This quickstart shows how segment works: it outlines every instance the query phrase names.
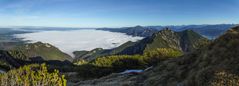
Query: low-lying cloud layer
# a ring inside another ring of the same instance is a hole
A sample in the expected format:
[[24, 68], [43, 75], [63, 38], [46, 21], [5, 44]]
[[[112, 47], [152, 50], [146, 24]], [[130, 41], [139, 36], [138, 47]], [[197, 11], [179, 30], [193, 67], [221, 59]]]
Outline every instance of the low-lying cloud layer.
[[72, 52], [82, 50], [91, 50], [96, 48], [100, 48], [109, 49], [117, 47], [122, 44], [128, 41], [136, 41], [142, 39], [142, 37], [134, 37], [121, 33], [110, 32], [106, 31], [96, 30], [73, 30], [69, 31], [47, 31], [31, 33], [21, 34], [16, 34], [15, 36], [18, 38], [25, 38], [22, 40], [31, 40], [31, 42], [35, 42], [40, 41], [45, 43], [49, 43], [57, 47], [64, 52], [70, 55], [73, 55]]

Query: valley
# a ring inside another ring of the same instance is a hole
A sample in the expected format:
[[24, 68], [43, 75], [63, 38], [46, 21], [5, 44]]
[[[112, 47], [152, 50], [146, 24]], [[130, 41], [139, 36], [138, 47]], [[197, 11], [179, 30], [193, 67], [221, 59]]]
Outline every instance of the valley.
[[[152, 33], [148, 32], [152, 36], [146, 36], [141, 40], [133, 42], [131, 41], [126, 42], [119, 46], [111, 49], [96, 48], [90, 51], [85, 50], [83, 51], [74, 51], [75, 58], [72, 58], [70, 55], [63, 52], [58, 48], [48, 43], [37, 42], [33, 43], [29, 43], [25, 40], [18, 39], [17, 43], [23, 43], [8, 49], [4, 49], [0, 51], [0, 68], [1, 72], [6, 72], [16, 68], [20, 68], [25, 65], [36, 64], [45, 64], [50, 72], [56, 69], [61, 73], [65, 75], [64, 81], [66, 79], [68, 85], [72, 85], [76, 86], [81, 85], [85, 86], [109, 85], [119, 86], [126, 85], [134, 86], [143, 85], [148, 86], [149, 84], [155, 86], [159, 84], [162, 85], [176, 85], [180, 84], [185, 85], [194, 85], [198, 86], [212, 84], [222, 84], [213, 80], [218, 79], [209, 77], [208, 81], [203, 80], [204, 76], [200, 71], [207, 73], [215, 72], [215, 74], [224, 68], [228, 68], [230, 67], [229, 63], [236, 60], [229, 60], [237, 57], [236, 53], [230, 52], [226, 49], [233, 49], [233, 51], [237, 52], [237, 46], [238, 26], [230, 29], [214, 40], [210, 40], [190, 29], [179, 31], [175, 31], [170, 28], [166, 28]], [[126, 70], [146, 70], [139, 74], [120, 74]], [[215, 61], [226, 66], [218, 69]], [[228, 55], [232, 57], [227, 60], [219, 60]], [[209, 69], [202, 70], [202, 66]], [[191, 76], [190, 73], [195, 73], [195, 76]], [[32, 68], [36, 66], [24, 66]], [[218, 54], [222, 52], [227, 55]], [[115, 82], [108, 82], [113, 80]], [[212, 57], [214, 58], [209, 58], [208, 56]], [[212, 69], [216, 71], [210, 71]], [[216, 76], [219, 78], [222, 76]], [[164, 78], [158, 78], [160, 77], [166, 77]], [[139, 32], [143, 30], [140, 29]], [[225, 61], [221, 63], [220, 61]], [[199, 81], [194, 79], [199, 79]]]

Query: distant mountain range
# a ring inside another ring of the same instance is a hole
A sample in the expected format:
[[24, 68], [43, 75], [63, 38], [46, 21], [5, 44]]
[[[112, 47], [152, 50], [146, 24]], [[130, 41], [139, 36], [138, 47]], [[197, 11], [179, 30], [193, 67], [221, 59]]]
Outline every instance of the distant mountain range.
[[117, 32], [126, 33], [127, 35], [138, 36], [146, 37], [151, 36], [156, 32], [160, 30], [158, 30], [153, 28], [148, 28], [140, 26], [135, 26], [137, 27], [133, 27], [121, 28], [99, 28], [96, 30], [104, 30], [113, 32]]
[[129, 35], [135, 36], [139, 36], [146, 37], [150, 36], [154, 33], [156, 33], [156, 32], [161, 30], [167, 27], [168, 28], [169, 28], [174, 31], [178, 32], [179, 31], [188, 30], [192, 30], [210, 39], [213, 39], [221, 35], [230, 28], [236, 25], [237, 24], [217, 24], [215, 25], [188, 25], [172, 26], [139, 26], [133, 27], [117, 28], [100, 28], [97, 30], [104, 30], [108, 31], [117, 32], [125, 33]]
[[18, 34], [27, 33], [27, 31], [22, 31], [11, 28], [0, 28], [0, 49], [3, 50], [10, 49], [14, 47], [25, 43], [25, 42], [20, 39], [18, 39], [13, 36], [14, 34]]

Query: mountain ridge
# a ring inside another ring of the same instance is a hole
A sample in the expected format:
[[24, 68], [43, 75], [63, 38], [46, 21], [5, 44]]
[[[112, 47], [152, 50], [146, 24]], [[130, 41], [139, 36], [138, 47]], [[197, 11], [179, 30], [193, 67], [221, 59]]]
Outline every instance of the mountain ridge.
[[[97, 48], [91, 51], [85, 52], [87, 51], [80, 51], [73, 53], [77, 56], [75, 57], [80, 59], [87, 60], [92, 60], [97, 57], [105, 56], [110, 55], [127, 55], [142, 54], [145, 52], [157, 49], [158, 48], [170, 48], [186, 52], [189, 52], [200, 47], [199, 44], [202, 45], [205, 41], [205, 45], [208, 41], [208, 40], [202, 36], [198, 34], [193, 31], [189, 31], [188, 33], [183, 32], [185, 31], [180, 32], [176, 32], [171, 30], [168, 28], [165, 29], [153, 34], [152, 36], [148, 37], [145, 38], [137, 42], [127, 42], [124, 44], [116, 48], [106, 50]], [[82, 55], [82, 53], [83, 52], [86, 54]], [[187, 44], [182, 44], [185, 42]], [[83, 59], [85, 58], [90, 58], [88, 59]], [[193, 40], [194, 39], [196, 40]], [[192, 40], [194, 41], [191, 41]], [[195, 43], [196, 42], [198, 43]]]
[[[104, 30], [113, 32], [117, 32], [126, 33], [128, 35], [137, 36], [148, 37], [154, 35], [152, 34], [158, 31], [163, 30], [165, 28], [171, 28], [172, 30], [177, 32], [185, 30], [192, 30], [210, 39], [212, 39], [216, 38], [221, 35], [230, 28], [234, 26], [236, 26], [236, 24], [204, 24], [200, 25], [174, 25], [158, 26], [138, 26], [132, 27], [116, 28], [99, 28], [96, 30]], [[142, 34], [143, 33], [145, 34]]]
[[[196, 41], [192, 41], [195, 42], [208, 42], [208, 40], [202, 36], [198, 34], [193, 31], [190, 32], [193, 34], [184, 33], [184, 31], [179, 32], [175, 32], [169, 29], [169, 28], [165, 28], [167, 29], [162, 30], [157, 33], [153, 33], [155, 34], [151, 37], [148, 37], [142, 40], [140, 44], [140, 42], [134, 46], [129, 48], [129, 50], [125, 49], [126, 51], [124, 52], [132, 51], [137, 51], [129, 54], [141, 54], [146, 51], [148, 50], [152, 50], [158, 48], [171, 48], [183, 51], [185, 52], [192, 51], [194, 47], [195, 49], [200, 46], [198, 46], [187, 48], [189, 47], [184, 47], [182, 46], [183, 42], [188, 41], [189, 39], [187, 36], [183, 36], [185, 35], [192, 36], [190, 35], [195, 35], [194, 38], [189, 38], [191, 39], [190, 40], [195, 38]], [[183, 46], [191, 46], [191, 44], [196, 45], [192, 43], [189, 43]], [[142, 49], [144, 50], [139, 50]], [[135, 47], [135, 50], [134, 49]]]
[[[84, 81], [78, 83], [77, 85], [89, 85], [93, 86], [97, 84], [105, 85], [126, 86], [124, 85], [137, 86], [174, 86], [211, 86], [224, 86], [225, 84], [234, 86], [238, 84], [239, 80], [239, 71], [238, 73], [239, 65], [238, 63], [239, 59], [239, 26], [237, 26], [232, 28], [209, 44], [191, 53], [185, 55], [178, 58], [167, 60], [160, 63], [151, 70], [146, 71], [142, 74], [133, 76], [127, 75], [123, 76], [121, 75], [113, 74], [109, 76], [94, 80]], [[116, 80], [113, 82], [110, 80]]]

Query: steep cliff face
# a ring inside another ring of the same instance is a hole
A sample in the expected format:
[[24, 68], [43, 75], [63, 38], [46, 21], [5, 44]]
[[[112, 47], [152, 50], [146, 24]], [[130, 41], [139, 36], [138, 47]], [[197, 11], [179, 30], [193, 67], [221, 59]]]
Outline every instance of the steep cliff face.
[[160, 63], [151, 70], [145, 71], [143, 74], [131, 76], [129, 75], [124, 75], [114, 74], [110, 76], [94, 80], [84, 81], [77, 83], [77, 85], [87, 85], [91, 86], [100, 85], [106, 85], [123, 86], [127, 85], [134, 86], [224, 86], [225, 84], [233, 86], [237, 86], [239, 81], [239, 53], [239, 26], [238, 26], [231, 29], [208, 45], [201, 48], [191, 53], [178, 58], [173, 59], [164, 61]]

